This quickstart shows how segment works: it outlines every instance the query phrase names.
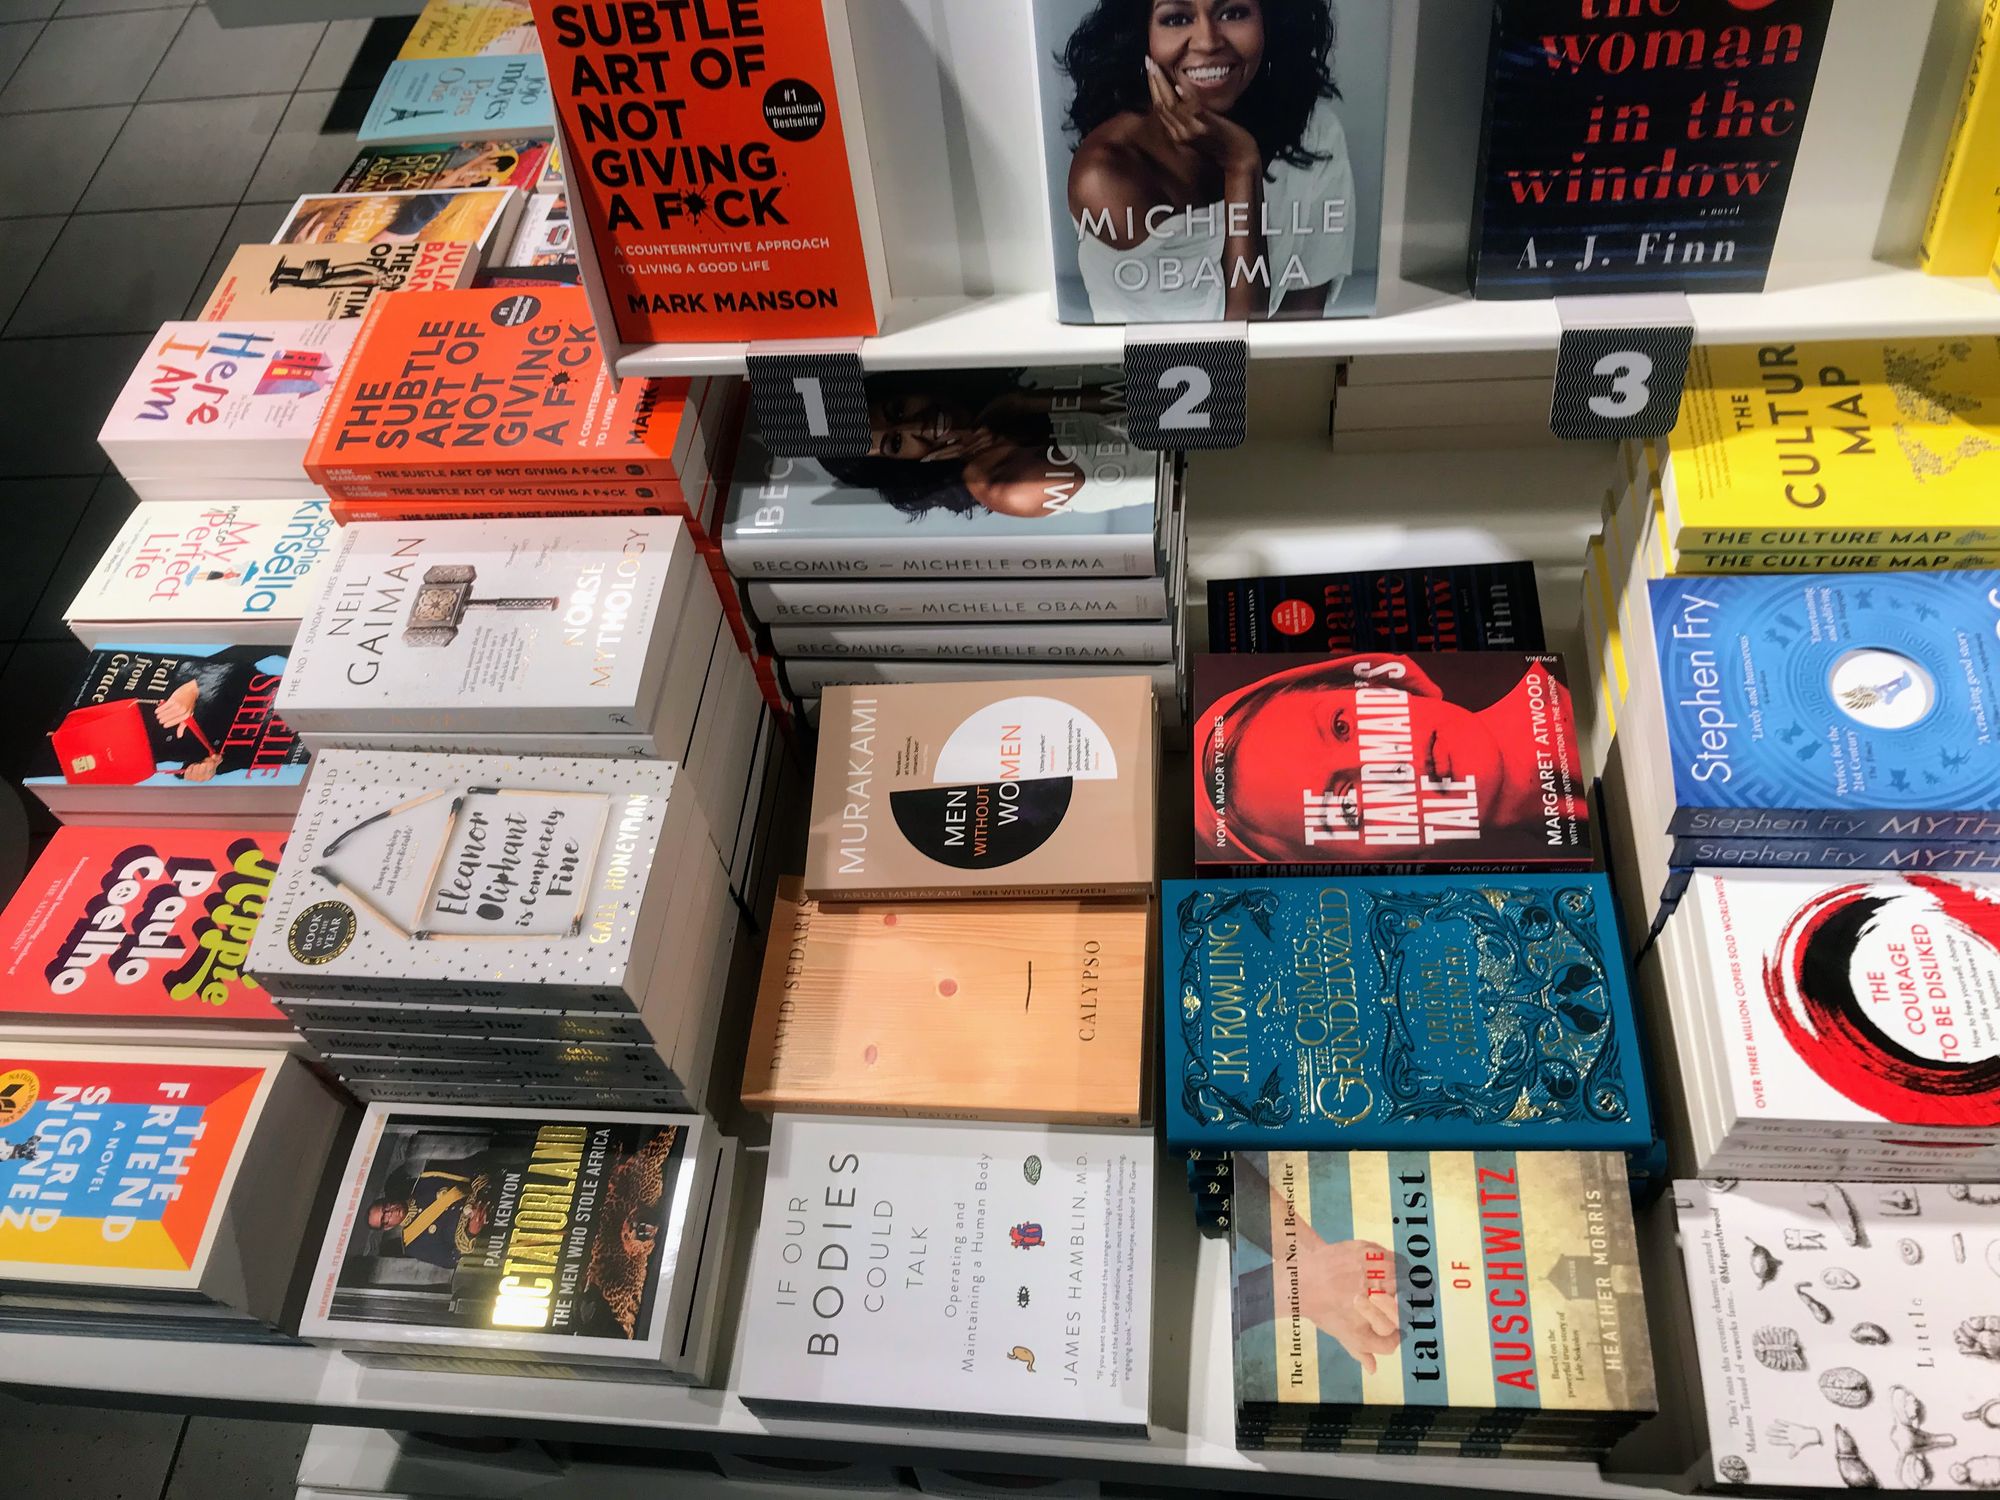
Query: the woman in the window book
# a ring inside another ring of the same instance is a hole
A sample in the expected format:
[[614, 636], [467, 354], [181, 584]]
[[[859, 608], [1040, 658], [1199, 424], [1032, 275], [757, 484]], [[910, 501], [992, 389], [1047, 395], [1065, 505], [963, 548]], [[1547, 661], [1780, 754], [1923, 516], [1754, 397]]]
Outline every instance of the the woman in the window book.
[[1330, 0], [1101, 0], [1070, 36], [1059, 61], [1075, 89], [1065, 124], [1078, 140], [1067, 184], [1082, 280], [1096, 321], [1201, 321], [1323, 317], [1355, 264], [1351, 213], [1354, 183], [1332, 70], [1336, 28]]

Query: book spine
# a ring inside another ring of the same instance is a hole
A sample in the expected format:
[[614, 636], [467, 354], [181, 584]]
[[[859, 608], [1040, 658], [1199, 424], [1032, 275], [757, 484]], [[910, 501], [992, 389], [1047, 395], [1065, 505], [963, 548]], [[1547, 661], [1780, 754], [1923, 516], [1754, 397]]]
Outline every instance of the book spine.
[[1173, 631], [1168, 624], [1095, 624], [1079, 626], [1041, 625], [990, 628], [976, 625], [908, 626], [889, 625], [831, 626], [778, 626], [771, 629], [772, 648], [777, 655], [797, 658], [1066, 661], [1128, 661], [1150, 663], [1172, 659]]
[[[1932, 526], [1918, 530], [1890, 527], [1845, 527], [1814, 531], [1783, 532], [1704, 526], [1681, 526], [1674, 535], [1673, 550], [1677, 562], [1707, 554], [1825, 555], [1854, 558], [1849, 567], [1866, 571], [1896, 571], [1912, 565], [1899, 559], [1920, 558], [1941, 553], [1963, 553], [1990, 557], [2000, 534], [2000, 527]], [[1786, 566], [1773, 571], [1797, 571]]]
[[599, 501], [560, 500], [552, 501], [497, 499], [486, 504], [470, 496], [462, 502], [415, 498], [350, 499], [337, 496], [330, 501], [331, 516], [341, 525], [373, 521], [420, 522], [467, 519], [514, 519], [633, 515], [673, 515], [695, 524], [686, 504], [649, 500], [613, 498]]
[[1721, 867], [1788, 868], [1839, 871], [1853, 870], [1930, 871], [1965, 873], [2000, 873], [2000, 842], [1871, 838], [1834, 838], [1828, 839], [1675, 837], [1670, 860], [1674, 867], [1699, 868]]
[[[449, 503], [461, 505], [489, 499], [502, 508], [526, 502], [550, 502], [559, 505], [642, 501], [675, 504], [684, 515], [688, 507], [689, 487], [677, 476], [656, 484], [636, 485], [624, 479], [610, 482], [570, 482], [497, 479], [472, 485], [459, 481], [390, 480], [342, 483], [337, 497], [351, 501], [374, 501], [400, 504]], [[699, 494], [700, 484], [691, 487]]]
[[2000, 46], [2000, 0], [1984, 0], [1970, 63], [1918, 249], [1919, 266], [1926, 274], [1945, 276], [1976, 275], [1991, 262], [1996, 236], [2000, 236], [2000, 192], [2000, 83], [1995, 77], [1996, 46]]
[[1197, 856], [1196, 867], [1203, 878], [1222, 877], [1253, 879], [1292, 877], [1321, 879], [1353, 877], [1403, 877], [1429, 875], [1480, 875], [1556, 873], [1590, 870], [1595, 862], [1588, 852], [1534, 861], [1456, 860], [1445, 859], [1435, 862], [1360, 862], [1344, 864], [1283, 862], [1253, 863], [1204, 861]]
[[1071, 538], [1040, 544], [1005, 544], [994, 538], [974, 550], [898, 547], [894, 534], [854, 539], [788, 538], [771, 534], [746, 535], [724, 535], [721, 550], [732, 574], [741, 579], [932, 578], [1159, 577], [1160, 558], [1154, 538], [1133, 536]]
[[1779, 840], [1876, 841], [1899, 841], [1913, 848], [1946, 848], [1961, 845], [1979, 845], [2000, 848], [2000, 811], [1933, 811], [1856, 807], [1836, 809], [1701, 807], [1681, 805], [1672, 812], [1666, 831], [1670, 836], [1751, 842]]
[[[853, 886], [829, 887], [807, 886], [806, 895], [823, 902], [1036, 899], [1077, 900], [1101, 897], [1125, 897], [1149, 894], [1153, 888], [1150, 882], [1118, 882], [1101, 884], [1067, 885], [981, 885]], [[1220, 1140], [1204, 1144], [1225, 1144]]]
[[2000, 568], [2000, 552], [1979, 550], [1938, 550], [1896, 551], [1835, 549], [1799, 551], [1713, 550], [1677, 551], [1673, 572], [1683, 575], [1933, 571]]
[[1158, 579], [1084, 580], [1039, 591], [1034, 584], [990, 586], [979, 583], [913, 582], [886, 589], [836, 582], [800, 581], [756, 581], [747, 585], [750, 609], [760, 623], [772, 626], [810, 624], [851, 625], [988, 621], [996, 623], [1056, 620], [1163, 620], [1168, 612], [1165, 583]]
[[[590, 482], [662, 484], [679, 481], [679, 469], [674, 460], [651, 452], [635, 451], [618, 458], [593, 458], [577, 455], [500, 464], [486, 462], [473, 453], [457, 464], [384, 461], [361, 464], [345, 462], [323, 463], [308, 456], [305, 467], [309, 477], [324, 487], [342, 490], [372, 488], [386, 494], [406, 494], [411, 483], [430, 483], [442, 490], [481, 495], [509, 482], [571, 484]], [[371, 308], [382, 299], [371, 299]], [[330, 409], [336, 398], [329, 398]]]

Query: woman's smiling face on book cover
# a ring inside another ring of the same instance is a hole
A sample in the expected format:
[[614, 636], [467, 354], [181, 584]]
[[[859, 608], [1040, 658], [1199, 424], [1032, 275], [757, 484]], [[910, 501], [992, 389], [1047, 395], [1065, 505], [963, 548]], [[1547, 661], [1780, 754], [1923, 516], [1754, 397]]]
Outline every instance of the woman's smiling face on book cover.
[[1265, 34], [1262, 0], [1153, 0], [1148, 30], [1148, 56], [1177, 88], [1215, 112], [1226, 112], [1235, 105], [1263, 65]]

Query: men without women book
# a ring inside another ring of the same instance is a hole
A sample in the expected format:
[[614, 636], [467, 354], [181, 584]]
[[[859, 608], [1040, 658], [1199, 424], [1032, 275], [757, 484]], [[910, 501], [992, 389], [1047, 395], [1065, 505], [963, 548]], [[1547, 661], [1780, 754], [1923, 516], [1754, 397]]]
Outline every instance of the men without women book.
[[975, 1420], [990, 1424], [1144, 1434], [1148, 1418], [1153, 1288], [1154, 1144], [1148, 1133], [1015, 1124], [864, 1120], [781, 1114], [773, 1123], [763, 1214], [745, 1303], [736, 1388], [752, 1411], [903, 1423]]
[[1236, 1210], [1230, 1229], [1238, 1446], [1556, 1456], [1598, 1454], [1656, 1408], [1657, 1397], [1625, 1159], [1612, 1151], [1238, 1151], [1233, 1158]]
[[1146, 1047], [1151, 943], [1150, 901], [1144, 897], [1067, 900], [872, 903], [826, 907], [805, 896], [796, 876], [780, 879], [741, 1091], [744, 1104], [758, 1110], [1022, 1120], [1129, 1126], [1142, 1124], [1150, 1055]]
[[1581, 0], [1495, 0], [1469, 266], [1475, 297], [1522, 298], [1676, 290], [1701, 293], [1762, 290], [1811, 99], [1833, 0], [1681, 0], [1664, 15], [1647, 6], [1609, 8]]
[[1440, 1149], [1635, 1149], [1652, 1140], [1635, 1023], [1609, 884], [1601, 874], [1359, 877], [1166, 881], [1162, 888], [1165, 1117], [1168, 1146], [1344, 1150], [1407, 1146]]
[[413, 242], [299, 247], [279, 243], [241, 246], [225, 267], [203, 308], [203, 318], [331, 319], [358, 318], [373, 295], [396, 290], [450, 290], [468, 284], [479, 262], [475, 247], [468, 242]]
[[944, 899], [964, 895], [1085, 896], [1147, 893], [1153, 881], [1157, 730], [1152, 682], [1142, 677], [830, 687], [823, 693], [804, 890], [819, 900]]
[[1280, 653], [1376, 651], [1419, 652], [1476, 650], [1540, 652], [1545, 644], [1533, 566], [1525, 561], [1275, 577], [1212, 579], [1208, 585], [1209, 651], [1220, 653]]

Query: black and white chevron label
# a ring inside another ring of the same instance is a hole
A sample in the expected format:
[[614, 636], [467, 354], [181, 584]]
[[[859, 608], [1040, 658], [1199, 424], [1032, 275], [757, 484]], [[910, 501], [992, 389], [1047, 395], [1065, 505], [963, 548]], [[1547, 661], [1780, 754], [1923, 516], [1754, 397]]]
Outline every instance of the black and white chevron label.
[[859, 456], [869, 453], [871, 438], [862, 365], [858, 352], [761, 352], [753, 346], [746, 359], [755, 417], [765, 446], [775, 455], [800, 457]]
[[1577, 440], [1613, 440], [1662, 436], [1671, 431], [1677, 421], [1688, 370], [1694, 333], [1692, 315], [1685, 295], [1556, 299], [1563, 325], [1551, 398], [1550, 428], [1558, 438]]

